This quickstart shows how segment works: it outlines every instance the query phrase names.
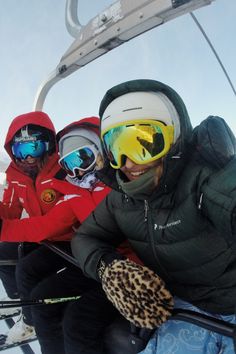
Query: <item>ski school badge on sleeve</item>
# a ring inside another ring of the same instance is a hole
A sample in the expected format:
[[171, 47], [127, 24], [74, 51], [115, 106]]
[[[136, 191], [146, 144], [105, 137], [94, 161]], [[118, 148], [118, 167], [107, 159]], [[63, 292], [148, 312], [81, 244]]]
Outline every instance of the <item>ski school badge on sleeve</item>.
[[41, 194], [41, 200], [46, 203], [48, 204], [54, 202], [56, 198], [56, 192], [52, 189], [45, 189]]

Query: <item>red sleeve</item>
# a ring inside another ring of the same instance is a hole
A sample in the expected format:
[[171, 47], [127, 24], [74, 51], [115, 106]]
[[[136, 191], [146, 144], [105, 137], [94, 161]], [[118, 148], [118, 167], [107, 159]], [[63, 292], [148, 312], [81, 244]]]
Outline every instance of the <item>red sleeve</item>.
[[76, 216], [77, 218], [80, 222], [81, 223], [85, 220], [96, 207], [97, 206], [93, 201], [92, 199], [81, 198], [81, 202], [79, 203], [75, 198], [68, 200], [71, 209]]
[[0, 217], [3, 218], [13, 219], [22, 217], [21, 216], [22, 212], [23, 209], [19, 201], [19, 199], [13, 186], [10, 182], [8, 186], [5, 190], [4, 188], [3, 199], [1, 203], [0, 201]]
[[128, 241], [124, 241], [117, 249], [118, 252], [129, 259], [138, 264], [143, 265], [143, 263], [135, 253], [131, 247]]
[[[39, 242], [45, 239], [62, 236], [72, 231], [71, 227], [78, 221], [77, 217], [74, 213], [68, 202], [63, 200], [56, 205], [46, 214], [42, 216], [36, 216], [18, 220], [19, 219], [9, 220], [5, 219], [2, 223], [1, 237], [1, 241], [14, 242], [21, 242], [25, 241], [32, 242]], [[80, 197], [74, 197], [77, 201], [77, 205], [79, 208], [79, 203]]]

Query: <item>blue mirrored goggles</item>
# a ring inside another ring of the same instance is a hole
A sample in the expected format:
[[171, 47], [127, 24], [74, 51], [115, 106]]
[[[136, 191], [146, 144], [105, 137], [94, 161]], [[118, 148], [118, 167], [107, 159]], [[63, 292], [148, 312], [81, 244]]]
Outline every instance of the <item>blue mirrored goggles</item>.
[[12, 144], [12, 152], [15, 158], [23, 160], [30, 156], [34, 158], [36, 158], [41, 157], [44, 153], [48, 151], [48, 142], [43, 141], [39, 140], [34, 140], [36, 141], [30, 141], [16, 142]]
[[94, 145], [90, 145], [88, 146], [84, 146], [79, 148], [72, 151], [66, 155], [59, 159], [59, 163], [61, 166], [67, 173], [70, 177], [76, 177], [76, 170], [87, 171], [91, 169], [96, 162], [98, 152]]

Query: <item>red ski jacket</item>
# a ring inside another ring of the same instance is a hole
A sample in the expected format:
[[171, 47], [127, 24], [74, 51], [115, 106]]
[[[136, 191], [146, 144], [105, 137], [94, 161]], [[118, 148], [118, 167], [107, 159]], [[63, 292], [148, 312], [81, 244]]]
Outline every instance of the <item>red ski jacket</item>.
[[[47, 239], [51, 241], [63, 241], [71, 239], [75, 229], [82, 223], [111, 190], [99, 181], [91, 191], [79, 187], [65, 181], [52, 178], [42, 183], [49, 191], [53, 191], [58, 198], [51, 209], [43, 214], [36, 214], [32, 217], [21, 219], [3, 219], [1, 237], [1, 241], [16, 242], [24, 241], [37, 242]], [[79, 126], [90, 129], [99, 134], [99, 120], [95, 117], [91, 117], [72, 123], [58, 133], [58, 138], [60, 138], [74, 128]], [[120, 253], [138, 263], [142, 263], [133, 252], [128, 242], [124, 242], [118, 249]], [[23, 189], [27, 192], [28, 188]], [[48, 197], [50, 200], [50, 192]], [[47, 199], [45, 194], [45, 199]]]
[[44, 112], [31, 112], [17, 117], [11, 122], [5, 142], [5, 148], [12, 160], [6, 171], [7, 182], [7, 186], [4, 191], [3, 199], [0, 203], [0, 218], [4, 218], [11, 219], [20, 218], [24, 209], [29, 216], [34, 216], [43, 215], [49, 211], [57, 202], [62, 195], [57, 191], [52, 189], [50, 186], [51, 179], [60, 173], [61, 169], [58, 163], [58, 156], [57, 151], [49, 157], [43, 168], [39, 173], [35, 181], [33, 181], [30, 177], [20, 170], [14, 160], [11, 150], [10, 142], [17, 131], [22, 127], [28, 124], [34, 124], [49, 129], [56, 138], [55, 130], [49, 117]]
[[[61, 170], [58, 161], [58, 153], [50, 156], [47, 163], [37, 177], [35, 182], [29, 177], [21, 172], [15, 163], [11, 150], [10, 142], [17, 131], [26, 124], [33, 124], [42, 126], [51, 130], [56, 138], [54, 127], [50, 123], [49, 117], [45, 114], [41, 112], [34, 112], [20, 116], [14, 119], [9, 129], [5, 144], [5, 148], [12, 159], [12, 161], [7, 171], [7, 178], [8, 186], [4, 193], [3, 201], [0, 206], [1, 219], [3, 219], [1, 233], [1, 241], [15, 242], [22, 241], [39, 242], [44, 239], [68, 239], [68, 234], [71, 236], [72, 226], [77, 220], [81, 223], [104, 197], [109, 191], [108, 187], [103, 186], [96, 189], [91, 193], [87, 190], [75, 186], [64, 180], [53, 178], [55, 174]], [[71, 124], [58, 133], [58, 139], [75, 128], [82, 127], [93, 131], [99, 134], [99, 121], [97, 117], [90, 117]], [[23, 208], [27, 213], [30, 218], [20, 219]], [[99, 189], [100, 193], [94, 193]]]
[[3, 220], [1, 241], [16, 242], [24, 241], [35, 242], [39, 242], [45, 239], [49, 239], [51, 241], [59, 241], [69, 240], [74, 232], [74, 228], [79, 226], [89, 215], [108, 193], [111, 189], [99, 182], [92, 191], [75, 186], [66, 181], [61, 181], [53, 178], [49, 183], [48, 187], [53, 190], [62, 195], [62, 196], [57, 202], [57, 203], [49, 212], [42, 216], [37, 216], [16, 220]]

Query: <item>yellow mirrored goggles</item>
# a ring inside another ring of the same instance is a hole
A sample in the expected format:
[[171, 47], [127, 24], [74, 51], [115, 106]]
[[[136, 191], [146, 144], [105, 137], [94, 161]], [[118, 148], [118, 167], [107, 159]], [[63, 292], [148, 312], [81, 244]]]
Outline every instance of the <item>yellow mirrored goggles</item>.
[[161, 122], [149, 119], [151, 120], [135, 120], [122, 122], [121, 124], [115, 125], [104, 131], [101, 136], [107, 156], [110, 161], [111, 166], [115, 169], [121, 168], [125, 163], [125, 158], [127, 157], [135, 163], [138, 164], [145, 164], [156, 160], [167, 154], [173, 142], [174, 136], [174, 127], [165, 125]]

